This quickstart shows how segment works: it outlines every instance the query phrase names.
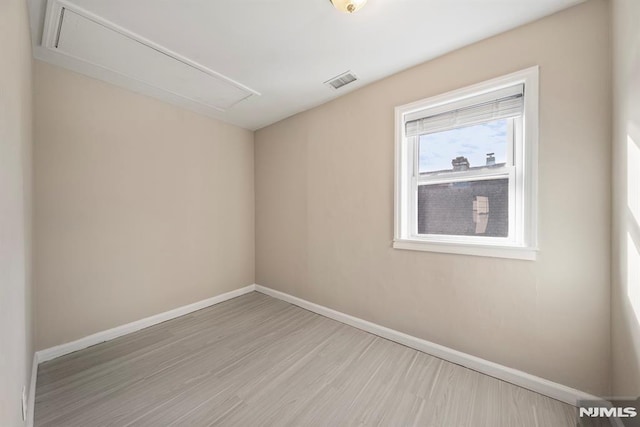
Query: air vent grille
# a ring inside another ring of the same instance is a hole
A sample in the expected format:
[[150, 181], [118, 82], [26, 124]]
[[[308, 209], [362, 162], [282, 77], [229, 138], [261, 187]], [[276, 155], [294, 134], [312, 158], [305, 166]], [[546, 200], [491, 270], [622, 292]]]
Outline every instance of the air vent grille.
[[352, 71], [348, 71], [341, 74], [325, 82], [328, 85], [334, 89], [338, 89], [359, 79], [357, 77]]

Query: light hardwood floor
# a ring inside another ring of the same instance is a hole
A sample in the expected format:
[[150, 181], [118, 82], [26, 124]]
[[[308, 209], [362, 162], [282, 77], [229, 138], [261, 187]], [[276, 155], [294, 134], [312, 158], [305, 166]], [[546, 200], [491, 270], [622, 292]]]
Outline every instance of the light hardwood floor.
[[262, 294], [254, 292], [214, 306], [42, 364], [38, 372], [35, 413], [36, 426], [242, 426], [341, 426], [364, 425], [397, 426], [576, 426], [576, 410], [571, 406], [367, 333]]

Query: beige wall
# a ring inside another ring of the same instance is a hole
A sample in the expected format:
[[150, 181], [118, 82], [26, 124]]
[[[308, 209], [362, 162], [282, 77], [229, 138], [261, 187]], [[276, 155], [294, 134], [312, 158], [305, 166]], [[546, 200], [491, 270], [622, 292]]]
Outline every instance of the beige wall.
[[29, 33], [26, 2], [22, 0], [1, 0], [0, 5], [0, 41], [2, 48], [0, 59], [0, 425], [10, 427], [22, 425], [21, 400], [23, 386], [29, 387], [32, 356], [31, 297], [31, 243], [31, 146], [32, 102], [31, 44]]
[[[610, 168], [610, 90], [609, 13], [607, 1], [594, 0], [533, 23], [459, 50], [390, 77], [324, 105], [279, 122], [256, 133], [256, 273], [257, 283], [468, 353], [592, 393], [605, 394], [609, 392]], [[539, 224], [540, 252], [536, 262], [396, 250], [392, 249], [393, 223], [394, 107], [531, 66], [540, 65]]]
[[612, 0], [614, 77], [613, 188], [612, 278], [612, 369], [613, 394], [620, 396], [640, 396], [640, 119], [640, 26], [640, 3], [636, 0]]
[[36, 349], [56, 345], [254, 283], [254, 198], [253, 133], [35, 60], [35, 133], [34, 137], [35, 199], [35, 271]]

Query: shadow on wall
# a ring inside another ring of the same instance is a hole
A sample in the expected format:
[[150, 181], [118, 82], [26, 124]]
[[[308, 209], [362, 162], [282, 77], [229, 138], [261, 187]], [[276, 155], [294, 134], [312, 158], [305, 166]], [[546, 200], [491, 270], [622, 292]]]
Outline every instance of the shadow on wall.
[[627, 93], [629, 97], [628, 102], [627, 142], [626, 150], [627, 166], [627, 180], [626, 184], [627, 218], [625, 226], [626, 232], [626, 256], [622, 257], [626, 260], [626, 290], [625, 307], [632, 315], [630, 325], [630, 335], [632, 339], [632, 347], [635, 351], [634, 360], [640, 360], [640, 99], [633, 95], [640, 93], [640, 52], [638, 52], [634, 60]]

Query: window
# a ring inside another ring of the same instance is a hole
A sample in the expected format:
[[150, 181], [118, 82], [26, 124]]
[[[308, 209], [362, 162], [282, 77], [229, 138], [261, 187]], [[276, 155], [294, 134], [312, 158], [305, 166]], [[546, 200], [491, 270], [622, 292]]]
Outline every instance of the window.
[[534, 260], [536, 253], [536, 217], [538, 86], [538, 68], [534, 67], [510, 75], [396, 108], [396, 147], [395, 248]]

